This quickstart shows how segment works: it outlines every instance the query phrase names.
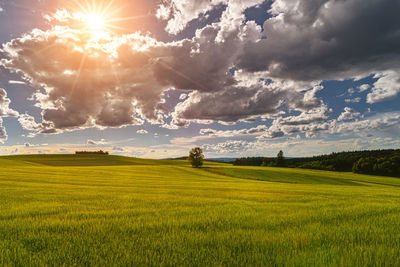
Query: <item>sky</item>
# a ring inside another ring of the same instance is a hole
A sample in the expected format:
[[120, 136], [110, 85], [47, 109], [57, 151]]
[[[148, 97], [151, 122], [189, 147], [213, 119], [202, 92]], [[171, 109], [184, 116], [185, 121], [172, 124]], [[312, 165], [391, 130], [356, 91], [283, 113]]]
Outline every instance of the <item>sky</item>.
[[0, 154], [29, 154], [72, 153], [77, 150], [106, 150], [112, 154], [149, 158], [183, 157], [194, 146], [202, 147], [206, 157], [274, 156], [282, 149], [286, 156], [296, 157], [355, 150], [400, 148], [400, 8], [400, 1], [385, 0], [121, 0], [0, 0]]

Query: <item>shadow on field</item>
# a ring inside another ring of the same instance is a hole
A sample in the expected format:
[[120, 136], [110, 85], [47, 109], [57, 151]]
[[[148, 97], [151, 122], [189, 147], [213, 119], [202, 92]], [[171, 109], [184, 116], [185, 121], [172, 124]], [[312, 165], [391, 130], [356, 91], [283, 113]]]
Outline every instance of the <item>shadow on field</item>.
[[324, 172], [323, 174], [319, 173], [314, 173], [311, 171], [306, 171], [299, 169], [278, 168], [242, 167], [232, 167], [203, 167], [202, 169], [207, 172], [226, 176], [236, 178], [283, 183], [300, 184], [321, 184], [338, 185], [361, 186], [366, 186], [366, 185], [350, 179], [345, 179], [337, 177], [337, 173]]

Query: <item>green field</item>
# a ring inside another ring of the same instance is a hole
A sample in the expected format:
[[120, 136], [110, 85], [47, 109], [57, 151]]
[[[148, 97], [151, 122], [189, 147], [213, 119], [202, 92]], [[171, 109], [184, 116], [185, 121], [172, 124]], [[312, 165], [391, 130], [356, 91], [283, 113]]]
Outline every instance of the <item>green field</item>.
[[169, 161], [147, 160], [114, 156], [99, 156], [49, 155], [45, 156], [30, 156], [0, 157], [0, 266], [138, 266], [172, 266], [176, 265], [201, 266], [400, 266], [400, 179], [396, 178], [308, 170], [253, 167], [236, 167], [226, 164], [208, 163], [201, 169], [191, 168], [185, 161]]

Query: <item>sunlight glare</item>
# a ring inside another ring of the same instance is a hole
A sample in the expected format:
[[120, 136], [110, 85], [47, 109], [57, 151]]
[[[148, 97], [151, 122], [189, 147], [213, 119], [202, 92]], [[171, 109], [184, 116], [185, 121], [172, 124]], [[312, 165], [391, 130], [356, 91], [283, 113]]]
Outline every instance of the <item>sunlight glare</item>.
[[88, 14], [85, 19], [88, 29], [89, 29], [93, 31], [104, 31], [105, 29], [105, 22], [104, 18], [100, 15], [96, 14]]

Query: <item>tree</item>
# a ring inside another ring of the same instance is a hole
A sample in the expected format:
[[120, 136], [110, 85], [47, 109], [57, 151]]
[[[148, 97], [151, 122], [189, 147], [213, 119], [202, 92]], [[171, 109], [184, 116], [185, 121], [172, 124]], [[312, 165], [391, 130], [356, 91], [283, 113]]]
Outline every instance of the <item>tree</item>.
[[282, 149], [277, 155], [276, 166], [278, 167], [282, 167], [286, 166], [286, 164], [284, 156]]
[[203, 165], [204, 157], [202, 150], [200, 147], [196, 147], [191, 150], [189, 154], [189, 158], [188, 159], [192, 166], [196, 168], [200, 167]]
[[363, 157], [358, 160], [358, 161], [354, 163], [353, 170], [353, 172], [358, 173], [370, 174], [374, 173], [374, 166], [376, 163], [376, 158], [374, 157]]

